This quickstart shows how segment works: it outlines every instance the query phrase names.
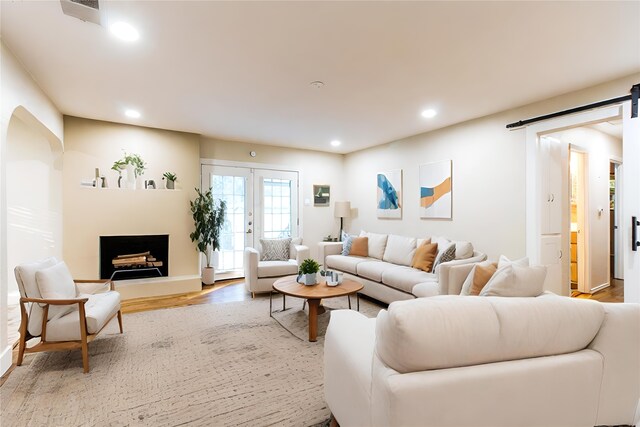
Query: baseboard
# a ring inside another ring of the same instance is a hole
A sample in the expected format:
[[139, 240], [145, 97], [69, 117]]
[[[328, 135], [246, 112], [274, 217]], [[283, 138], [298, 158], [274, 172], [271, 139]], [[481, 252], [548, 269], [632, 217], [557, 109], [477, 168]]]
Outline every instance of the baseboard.
[[6, 346], [0, 355], [0, 376], [4, 375], [5, 372], [11, 367], [12, 363], [12, 346]]
[[610, 286], [611, 285], [607, 282], [606, 282], [591, 289], [591, 294], [592, 294]]

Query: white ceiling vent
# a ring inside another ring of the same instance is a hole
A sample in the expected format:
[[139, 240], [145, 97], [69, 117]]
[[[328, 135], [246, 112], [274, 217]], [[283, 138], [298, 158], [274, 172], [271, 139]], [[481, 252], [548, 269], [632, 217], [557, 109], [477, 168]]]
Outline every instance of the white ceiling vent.
[[100, 25], [102, 24], [99, 4], [99, 0], [60, 0], [62, 8], [64, 14], [74, 17], [83, 21], [90, 22]]

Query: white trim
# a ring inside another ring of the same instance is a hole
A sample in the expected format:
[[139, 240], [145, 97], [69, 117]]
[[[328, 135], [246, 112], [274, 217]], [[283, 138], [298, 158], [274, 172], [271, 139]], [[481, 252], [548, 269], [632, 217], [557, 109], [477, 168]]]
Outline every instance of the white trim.
[[574, 127], [582, 126], [621, 117], [622, 111], [621, 105], [616, 105], [574, 114], [540, 122], [527, 126], [525, 131], [526, 147], [526, 183], [525, 187], [526, 195], [526, 229], [525, 234], [526, 242], [526, 253], [532, 264], [540, 263], [541, 210], [539, 204], [541, 191], [538, 176], [539, 163], [538, 144], [540, 135]]
[[601, 290], [610, 286], [611, 285], [607, 282], [597, 286], [591, 289], [591, 294], [595, 293]]
[[296, 169], [289, 166], [254, 162], [245, 162], [226, 160], [215, 159], [205, 158], [200, 158], [200, 164], [202, 165], [225, 166], [232, 167], [251, 168], [258, 169], [277, 170], [281, 171], [302, 172], [298, 169]]
[[0, 376], [4, 375], [4, 373], [8, 371], [12, 364], [12, 347], [13, 346], [9, 345], [5, 347], [0, 356]]

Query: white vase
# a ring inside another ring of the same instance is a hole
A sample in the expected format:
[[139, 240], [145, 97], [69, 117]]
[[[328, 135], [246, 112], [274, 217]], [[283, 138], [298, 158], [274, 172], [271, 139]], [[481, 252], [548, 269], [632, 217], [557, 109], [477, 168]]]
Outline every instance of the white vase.
[[132, 189], [136, 189], [136, 179], [135, 170], [133, 165], [127, 164], [125, 168], [126, 174], [126, 188]]
[[201, 275], [202, 279], [202, 283], [206, 285], [210, 285], [214, 284], [215, 280], [215, 269], [212, 267], [203, 267]]
[[305, 285], [313, 285], [317, 284], [317, 277], [316, 273], [311, 273], [313, 274], [303, 274], [302, 280]]

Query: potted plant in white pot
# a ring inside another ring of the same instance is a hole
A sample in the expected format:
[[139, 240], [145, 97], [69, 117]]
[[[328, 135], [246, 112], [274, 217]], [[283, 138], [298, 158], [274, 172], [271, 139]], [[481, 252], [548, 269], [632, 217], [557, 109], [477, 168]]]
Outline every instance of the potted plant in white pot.
[[212, 251], [217, 251], [220, 247], [220, 233], [224, 220], [226, 208], [226, 204], [224, 200], [214, 199], [210, 189], [204, 193], [196, 188], [197, 196], [195, 200], [190, 201], [191, 211], [194, 222], [195, 229], [190, 235], [192, 242], [196, 242], [197, 248], [199, 252], [205, 255], [207, 263], [202, 272], [202, 283], [209, 286], [215, 282], [215, 272], [212, 262]]
[[125, 182], [126, 184], [126, 188], [135, 189], [137, 177], [142, 175], [146, 169], [146, 163], [144, 162], [139, 154], [129, 153], [123, 150], [124, 155], [120, 160], [115, 161], [111, 169], [117, 171], [119, 175], [118, 184], [119, 188], [121, 185], [121, 173], [124, 169], [127, 173]]
[[177, 177], [176, 174], [169, 172], [165, 172], [162, 179], [165, 180], [166, 178], [166, 189], [174, 189], [175, 187], [175, 182], [177, 181]]
[[299, 269], [299, 282], [308, 285], [313, 285], [317, 284], [317, 274], [320, 269], [320, 265], [314, 260], [310, 258], [303, 260]]

